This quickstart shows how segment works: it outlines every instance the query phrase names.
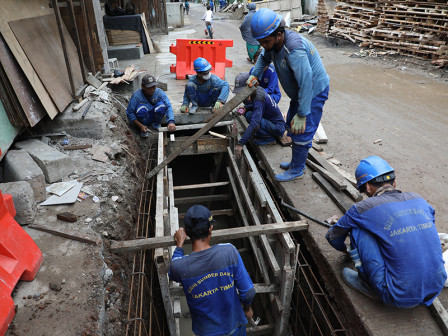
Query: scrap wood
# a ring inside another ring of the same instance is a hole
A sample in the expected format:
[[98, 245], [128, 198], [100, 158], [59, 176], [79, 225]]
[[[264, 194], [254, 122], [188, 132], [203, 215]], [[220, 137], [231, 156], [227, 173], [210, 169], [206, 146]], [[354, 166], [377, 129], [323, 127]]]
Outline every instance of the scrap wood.
[[347, 182], [343, 179], [336, 176], [324, 168], [307, 159], [307, 160], [306, 164], [312, 168], [314, 170], [318, 172], [326, 178], [336, 189], [341, 190], [346, 190], [347, 188]]
[[[115, 78], [109, 82], [111, 83], [109, 84], [118, 84], [122, 82], [129, 84], [128, 82], [133, 81], [138, 74], [142, 72], [146, 72], [146, 70], [139, 70], [135, 69], [135, 65], [130, 65], [132, 66], [127, 67], [125, 71], [123, 76]], [[109, 79], [105, 79], [102, 81], [106, 81]]]
[[97, 245], [101, 243], [101, 239], [97, 237], [73, 231], [63, 230], [65, 231], [55, 229], [53, 228], [38, 224], [32, 224], [28, 226], [30, 228], [41, 231], [49, 233], [66, 238], [82, 242], [89, 244]]
[[353, 202], [349, 199], [347, 195], [333, 187], [333, 185], [326, 180], [319, 172], [313, 172], [312, 177], [317, 183], [322, 188], [338, 207], [343, 213], [350, 209], [353, 204]]
[[90, 148], [93, 146], [89, 144], [84, 144], [86, 145], [81, 145], [65, 146], [62, 148], [65, 150], [72, 150], [85, 149]]
[[77, 104], [73, 107], [73, 111], [77, 111], [85, 104], [89, 101], [89, 98], [84, 98], [81, 102]]

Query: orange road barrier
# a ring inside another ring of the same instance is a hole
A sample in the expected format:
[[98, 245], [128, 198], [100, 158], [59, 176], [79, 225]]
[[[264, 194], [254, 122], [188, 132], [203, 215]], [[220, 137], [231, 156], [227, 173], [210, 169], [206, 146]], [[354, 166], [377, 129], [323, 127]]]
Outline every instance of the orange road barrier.
[[192, 75], [196, 74], [193, 67], [193, 63], [199, 56], [204, 58], [212, 65], [212, 73], [224, 80], [225, 74], [225, 67], [233, 67], [233, 61], [226, 59], [226, 47], [233, 47], [233, 40], [212, 40], [206, 39], [202, 40], [182, 39], [176, 39], [176, 45], [170, 45], [170, 52], [176, 55], [176, 65], [171, 65], [170, 70], [171, 73], [176, 73], [176, 79], [185, 79], [187, 75]]
[[25, 231], [14, 219], [16, 212], [13, 202], [12, 196], [8, 194], [2, 194], [0, 190], [0, 335], [4, 335], [14, 317], [15, 313], [14, 303], [11, 296], [13, 290], [19, 280], [32, 281], [36, 275], [43, 261], [43, 257], [41, 252], [31, 237]]

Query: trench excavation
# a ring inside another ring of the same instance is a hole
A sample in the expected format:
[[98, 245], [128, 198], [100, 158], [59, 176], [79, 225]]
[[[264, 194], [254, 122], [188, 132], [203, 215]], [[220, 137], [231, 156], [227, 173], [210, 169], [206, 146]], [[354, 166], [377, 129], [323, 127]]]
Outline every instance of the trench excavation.
[[[224, 229], [284, 222], [295, 220], [284, 215], [277, 204], [275, 187], [266, 180], [255, 156], [251, 155], [250, 145], [243, 148], [243, 158], [236, 160], [233, 156], [233, 148], [238, 138], [237, 123], [243, 128], [245, 124], [236, 118], [221, 122], [212, 129], [215, 135], [206, 134], [202, 136], [156, 175], [142, 182], [137, 221], [135, 229], [135, 239], [154, 237], [172, 236], [182, 223], [185, 212], [194, 204], [201, 204], [209, 208], [215, 220], [214, 231]], [[309, 252], [303, 242], [299, 232], [291, 233], [284, 232], [279, 234], [242, 237], [229, 241], [238, 249], [257, 291], [253, 304], [255, 322], [259, 317], [259, 324], [247, 326], [247, 335], [348, 335], [347, 331], [329, 296], [325, 292], [321, 278]], [[167, 275], [169, 264], [174, 247], [138, 250], [130, 255], [132, 273], [130, 277], [126, 335], [191, 335], [191, 321], [182, 287], [170, 280]], [[187, 125], [176, 132], [175, 139], [166, 132], [160, 132], [157, 139], [149, 147], [145, 170], [145, 175], [153, 169], [195, 133], [199, 125]], [[185, 253], [191, 253], [191, 245], [185, 245]]]

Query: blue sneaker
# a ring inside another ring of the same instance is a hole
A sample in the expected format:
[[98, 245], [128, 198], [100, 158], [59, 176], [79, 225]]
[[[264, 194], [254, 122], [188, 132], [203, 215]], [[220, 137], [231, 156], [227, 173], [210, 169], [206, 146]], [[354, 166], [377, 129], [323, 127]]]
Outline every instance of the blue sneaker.
[[360, 278], [357, 272], [349, 268], [345, 267], [342, 272], [342, 277], [345, 283], [351, 288], [366, 296], [376, 302], [383, 302], [373, 291], [370, 287], [364, 280]]

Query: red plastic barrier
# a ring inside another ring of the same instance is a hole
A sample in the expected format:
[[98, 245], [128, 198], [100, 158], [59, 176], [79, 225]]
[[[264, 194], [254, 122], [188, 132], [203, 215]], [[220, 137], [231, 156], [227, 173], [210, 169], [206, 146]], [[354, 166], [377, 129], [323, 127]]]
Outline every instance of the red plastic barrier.
[[16, 213], [11, 195], [5, 194], [3, 196], [0, 190], [0, 336], [5, 334], [15, 314], [14, 303], [11, 296], [13, 290], [19, 280], [32, 281], [36, 275], [43, 261], [43, 257], [41, 252], [33, 240], [13, 218]]
[[196, 74], [193, 65], [194, 60], [200, 57], [205, 58], [212, 66], [212, 73], [224, 80], [225, 74], [225, 68], [234, 66], [231, 60], [226, 59], [226, 47], [233, 47], [233, 40], [207, 40], [177, 39], [176, 41], [177, 45], [170, 45], [170, 52], [176, 55], [176, 65], [172, 65], [170, 68], [170, 73], [176, 73], [176, 79], [185, 79], [187, 75], [192, 75]]

